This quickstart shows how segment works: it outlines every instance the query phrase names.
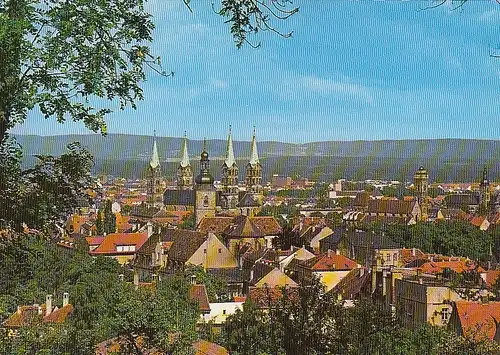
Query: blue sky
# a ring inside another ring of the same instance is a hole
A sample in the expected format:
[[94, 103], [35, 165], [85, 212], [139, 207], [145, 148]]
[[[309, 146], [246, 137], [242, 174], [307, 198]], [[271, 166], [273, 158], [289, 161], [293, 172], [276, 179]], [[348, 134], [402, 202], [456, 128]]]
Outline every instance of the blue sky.
[[[251, 39], [262, 44], [260, 49], [236, 49], [224, 19], [213, 13], [209, 1], [192, 1], [193, 14], [189, 12], [180, 0], [150, 0], [147, 6], [157, 26], [154, 35], [153, 52], [161, 56], [165, 70], [175, 72], [174, 78], [163, 78], [151, 72], [143, 86], [146, 97], [136, 109], [117, 110], [107, 118], [109, 132], [150, 135], [155, 129], [160, 136], [182, 136], [185, 129], [191, 139], [225, 138], [231, 123], [235, 140], [250, 140], [253, 126], [257, 129], [258, 139], [301, 143], [330, 140], [354, 140], [454, 138], [500, 139], [500, 60], [489, 57], [490, 48], [500, 47], [500, 5], [493, 1], [469, 1], [459, 10], [452, 11], [450, 6], [421, 11], [431, 1], [359, 1], [295, 0], [293, 4], [300, 7], [299, 13], [285, 22], [276, 23], [284, 32], [294, 30], [294, 38], [284, 39], [266, 32]], [[13, 133], [46, 135], [72, 133], [91, 133], [80, 123], [67, 122], [62, 125], [33, 113], [24, 124], [15, 128]]]

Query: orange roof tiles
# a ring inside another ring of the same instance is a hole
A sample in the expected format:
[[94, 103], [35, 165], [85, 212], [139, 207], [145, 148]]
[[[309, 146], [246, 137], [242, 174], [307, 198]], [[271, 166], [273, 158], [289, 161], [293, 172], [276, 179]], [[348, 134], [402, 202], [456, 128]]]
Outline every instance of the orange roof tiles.
[[[89, 252], [91, 254], [108, 254], [112, 255], [117, 254], [133, 254], [145, 243], [148, 238], [147, 231], [142, 233], [114, 233], [107, 235], [99, 246], [94, 250]], [[116, 246], [135, 246], [135, 251], [118, 251]]]
[[229, 355], [229, 353], [226, 349], [219, 345], [203, 340], [198, 340], [197, 342], [193, 343], [193, 347], [195, 351], [195, 355]]
[[[470, 271], [476, 269], [476, 265], [473, 261], [458, 260], [454, 261], [443, 261], [427, 262], [417, 269], [425, 273], [441, 273], [445, 269], [450, 269], [458, 273], [461, 273], [465, 271]], [[477, 271], [482, 273], [485, 270], [478, 266]]]
[[491, 287], [495, 285], [496, 282], [500, 282], [500, 270], [488, 270], [486, 273], [486, 281], [485, 279], [486, 285], [487, 287]]
[[477, 339], [484, 337], [493, 340], [496, 330], [494, 318], [500, 323], [500, 302], [493, 302], [482, 304], [477, 302], [457, 301], [455, 305], [456, 310], [462, 331], [464, 336], [472, 336]]
[[486, 218], [485, 216], [475, 216], [477, 217], [473, 217], [471, 221], [471, 224], [477, 227], [480, 227], [482, 223], [483, 223]]

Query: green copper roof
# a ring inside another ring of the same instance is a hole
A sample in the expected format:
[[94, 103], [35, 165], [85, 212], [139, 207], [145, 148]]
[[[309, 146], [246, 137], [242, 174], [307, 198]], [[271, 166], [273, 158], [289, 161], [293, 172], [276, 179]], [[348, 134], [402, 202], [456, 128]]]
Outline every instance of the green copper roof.
[[233, 147], [232, 136], [231, 127], [230, 127], [227, 145], [226, 156], [225, 163], [227, 167], [230, 167], [234, 165], [232, 164], [236, 164]]
[[153, 150], [150, 162], [150, 166], [154, 169], [158, 167], [160, 164], [158, 152], [157, 147], [156, 139], [155, 138], [153, 145]]
[[256, 138], [255, 131], [255, 127], [254, 130], [251, 146], [250, 163], [253, 166], [259, 163], [259, 158], [257, 148]]
[[184, 139], [182, 153], [182, 158], [180, 164], [180, 166], [184, 168], [190, 166], [190, 162], [187, 147], [187, 138], [185, 133]]

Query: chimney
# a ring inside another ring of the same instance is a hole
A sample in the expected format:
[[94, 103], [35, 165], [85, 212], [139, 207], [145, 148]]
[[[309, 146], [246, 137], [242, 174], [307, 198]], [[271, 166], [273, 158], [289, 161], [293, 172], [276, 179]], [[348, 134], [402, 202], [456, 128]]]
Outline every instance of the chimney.
[[415, 256], [416, 254], [416, 248], [412, 248], [412, 256]]
[[134, 272], [133, 284], [136, 286], [140, 285], [139, 284], [139, 276], [137, 272]]
[[124, 274], [119, 274], [118, 277], [120, 282], [123, 282], [124, 280]]
[[66, 292], [64, 293], [63, 294], [63, 307], [67, 306], [69, 303], [69, 294], [70, 293]]
[[336, 255], [340, 255], [341, 253], [340, 254], [340, 249], [336, 249]]
[[42, 308], [39, 304], [34, 304], [33, 306], [36, 308], [38, 316], [39, 315], [43, 315]]
[[17, 313], [19, 314], [23, 313], [21, 311], [21, 306], [17, 306]]
[[158, 281], [158, 275], [154, 273], [153, 275], [152, 273], [152, 282], [157, 283]]
[[52, 311], [52, 295], [50, 294], [46, 296], [46, 315], [49, 315]]
[[423, 283], [423, 278], [420, 277], [419, 280], [419, 284], [422, 285]]
[[147, 224], [147, 232], [148, 238], [152, 236], [151, 235], [153, 234], [153, 224], [149, 221]]
[[253, 267], [250, 271], [250, 281], [253, 281], [254, 273]]
[[195, 285], [197, 284], [196, 280], [196, 276], [195, 275], [191, 275], [191, 285]]
[[330, 249], [328, 249], [327, 253], [327, 257], [330, 258], [334, 255], [334, 252]]

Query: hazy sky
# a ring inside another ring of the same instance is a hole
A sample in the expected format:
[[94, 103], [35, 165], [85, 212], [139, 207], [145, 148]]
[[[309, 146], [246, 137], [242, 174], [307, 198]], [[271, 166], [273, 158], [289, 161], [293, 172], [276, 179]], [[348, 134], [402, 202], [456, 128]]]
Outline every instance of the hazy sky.
[[[253, 124], [257, 130], [258, 139], [300, 142], [331, 140], [433, 138], [467, 138], [500, 139], [500, 60], [489, 57], [490, 49], [500, 47], [500, 5], [493, 1], [469, 1], [459, 10], [451, 11], [449, 6], [423, 11], [419, 10], [432, 2], [418, 1], [366, 1], [294, 0], [301, 11], [291, 19], [276, 24], [284, 31], [294, 30], [293, 39], [285, 39], [266, 33], [253, 38], [254, 42], [263, 42], [260, 49], [236, 49], [224, 19], [213, 13], [210, 1], [192, 1], [193, 14], [189, 12], [180, 0], [150, 0], [147, 7], [153, 15], [157, 27], [154, 33], [153, 51], [162, 57], [165, 70], [175, 72], [175, 78], [163, 78], [150, 71], [144, 87], [146, 99], [138, 104], [138, 109], [117, 110], [107, 118], [109, 132], [149, 135], [155, 128], [159, 136], [182, 136], [185, 129], [191, 139], [212, 138], [225, 138], [231, 123], [235, 140], [250, 140]], [[61, 125], [33, 114], [15, 133], [38, 134], [89, 133], [82, 124], [68, 123]]]

